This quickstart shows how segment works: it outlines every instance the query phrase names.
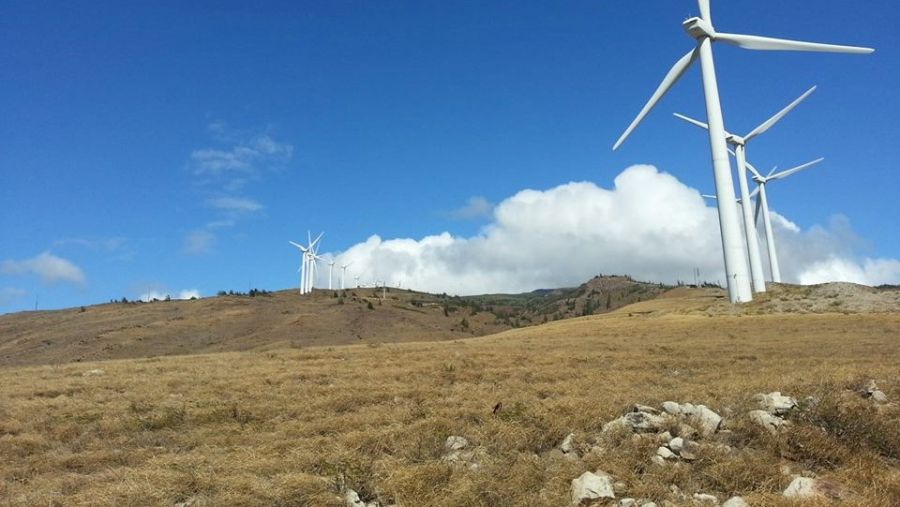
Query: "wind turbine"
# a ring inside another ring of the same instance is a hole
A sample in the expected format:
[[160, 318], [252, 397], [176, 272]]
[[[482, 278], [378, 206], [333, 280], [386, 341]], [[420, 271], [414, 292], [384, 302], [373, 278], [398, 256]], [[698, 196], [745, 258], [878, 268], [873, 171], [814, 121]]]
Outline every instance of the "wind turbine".
[[766, 185], [771, 181], [782, 179], [818, 163], [824, 160], [824, 158], [819, 158], [798, 166], [773, 174], [777, 168], [773, 168], [767, 176], [762, 176], [751, 163], [746, 162], [746, 167], [750, 170], [753, 175], [753, 179], [757, 182], [759, 197], [756, 204], [755, 218], [758, 219], [761, 210], [762, 211], [771, 272], [773, 282], [777, 283], [781, 283], [781, 276], [771, 223], [766, 191]]
[[304, 246], [292, 241], [289, 241], [290, 244], [298, 248], [301, 253], [301, 265], [297, 272], [301, 272], [300, 279], [300, 293], [305, 294], [309, 292], [310, 287], [308, 282], [309, 276], [309, 256], [324, 233], [322, 233], [313, 241], [309, 232], [308, 233], [308, 242], [307, 246]]
[[735, 197], [725, 135], [712, 49], [712, 42], [719, 41], [754, 50], [837, 52], [842, 53], [872, 53], [874, 49], [795, 41], [757, 36], [715, 32], [712, 23], [709, 0], [698, 0], [700, 16], [689, 18], [682, 25], [689, 35], [697, 41], [697, 46], [679, 59], [671, 69], [643, 108], [614, 145], [613, 150], [618, 148], [656, 104], [698, 58], [700, 62], [709, 129], [710, 147], [717, 199], [717, 205], [723, 246], [725, 270], [730, 301], [734, 303], [750, 301], [752, 297], [751, 287], [736, 209], [731, 204]]
[[[315, 278], [318, 267], [317, 266], [317, 260], [326, 260], [317, 254], [317, 248], [314, 244], [309, 250], [308, 255], [308, 259], [310, 267], [310, 275], [308, 281], [308, 292], [312, 292], [315, 282]], [[323, 233], [319, 235], [321, 236]]]
[[328, 260], [329, 270], [329, 279], [328, 290], [332, 290], [333, 269], [334, 269], [335, 262], [333, 258], [329, 258]]
[[[348, 267], [353, 263], [351, 262], [340, 266], [341, 270], [340, 288], [342, 291], [345, 289], [344, 282], [345, 272]], [[358, 281], [358, 276], [357, 279]]]
[[[740, 210], [743, 216], [744, 228], [752, 282], [754, 291], [758, 293], [765, 292], [765, 283], [757, 231], [751, 209], [751, 201], [747, 181], [746, 158], [746, 144], [752, 139], [768, 130], [814, 91], [817, 86], [813, 86], [790, 104], [744, 136], [734, 135], [725, 130], [726, 141], [733, 147], [737, 164], [738, 179], [740, 192]], [[708, 125], [678, 113], [673, 113], [676, 117], [701, 128], [708, 129]]]

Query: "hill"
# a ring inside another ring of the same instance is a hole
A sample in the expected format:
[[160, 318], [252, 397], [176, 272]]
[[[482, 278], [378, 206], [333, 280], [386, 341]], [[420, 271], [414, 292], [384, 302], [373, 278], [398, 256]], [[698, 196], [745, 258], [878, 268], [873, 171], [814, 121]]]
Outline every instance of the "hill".
[[[781, 296], [804, 308], [819, 309], [818, 303], [793, 298], [807, 289], [790, 287], [761, 306], [725, 312], [722, 291], [684, 288], [605, 314], [556, 321], [481, 337], [438, 342], [370, 343], [340, 347], [317, 346], [0, 369], [0, 502], [9, 505], [218, 505], [345, 506], [347, 495], [371, 506], [558, 506], [571, 504], [571, 482], [586, 472], [603, 471], [611, 476], [617, 498], [643, 498], [661, 505], [696, 505], [694, 494], [714, 495], [719, 501], [739, 494], [751, 505], [900, 505], [900, 375], [900, 311], [847, 310], [860, 287], [829, 297], [835, 287], [812, 289], [844, 311], [796, 313], [779, 306]], [[755, 394], [779, 391], [792, 403], [762, 414], [781, 426], [757, 424], [751, 415], [765, 405]], [[701, 405], [723, 418], [711, 427], [697, 417], [665, 415], [668, 400], [679, 410]], [[782, 495], [796, 481], [813, 486], [817, 496], [801, 504]]]
[[221, 296], [186, 301], [122, 302], [53, 311], [22, 312], [0, 316], [0, 365], [53, 364], [71, 362], [291, 347], [326, 346], [369, 343], [448, 340], [490, 334], [508, 329], [563, 318], [614, 309], [638, 299], [653, 297], [664, 290], [657, 285], [635, 282], [625, 277], [598, 277], [577, 288], [513, 295], [454, 297], [394, 289], [359, 288], [348, 290], [340, 297], [337, 291], [317, 290], [305, 297], [292, 290]]

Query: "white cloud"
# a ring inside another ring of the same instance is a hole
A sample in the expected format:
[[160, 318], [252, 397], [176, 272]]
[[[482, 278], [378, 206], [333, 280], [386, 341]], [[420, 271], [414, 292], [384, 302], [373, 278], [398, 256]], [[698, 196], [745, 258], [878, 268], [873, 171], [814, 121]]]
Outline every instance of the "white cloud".
[[276, 166], [290, 161], [293, 155], [293, 146], [286, 143], [278, 143], [267, 135], [259, 135], [247, 141], [237, 143], [225, 149], [209, 148], [194, 150], [189, 157], [194, 174], [216, 177], [239, 175], [255, 175], [264, 166]]
[[169, 292], [162, 290], [150, 290], [139, 295], [138, 299], [145, 302], [149, 302], [153, 300], [165, 300], [166, 298], [184, 300], [201, 297], [199, 291], [195, 289], [188, 289], [177, 292], [173, 297]]
[[264, 207], [254, 199], [234, 197], [224, 196], [207, 200], [207, 204], [212, 207], [220, 210], [237, 213], [252, 213], [260, 210]]
[[197, 255], [208, 253], [214, 245], [217, 237], [209, 231], [199, 230], [188, 233], [184, 240], [183, 250], [188, 254]]
[[[706, 206], [699, 192], [651, 166], [635, 165], [618, 174], [610, 190], [588, 182], [569, 183], [546, 190], [524, 190], [496, 205], [492, 221], [476, 237], [454, 237], [447, 232], [418, 239], [383, 239], [375, 235], [337, 255], [340, 263], [354, 262], [347, 274], [348, 281], [359, 275], [363, 284], [378, 280], [424, 290], [462, 294], [494, 292], [514, 292], [578, 284], [597, 274], [629, 274], [639, 279], [668, 282], [693, 280], [692, 270], [699, 267], [703, 280], [722, 281], [722, 253], [716, 209]], [[781, 216], [774, 220], [784, 279], [795, 282], [824, 278], [835, 279], [845, 275], [817, 267], [816, 263], [834, 257], [863, 271], [865, 283], [896, 283], [900, 278], [896, 259], [860, 260], [852, 252], [861, 243], [844, 219], [834, 218], [828, 227], [814, 227], [806, 231]], [[327, 270], [319, 270], [319, 283], [327, 283]]]
[[456, 219], [467, 220], [490, 216], [494, 208], [493, 204], [489, 202], [486, 198], [479, 196], [475, 196], [470, 198], [469, 198], [465, 205], [451, 212], [450, 216]]
[[21, 298], [27, 295], [29, 293], [25, 290], [20, 288], [12, 287], [5, 287], [0, 289], [0, 305], [4, 305]]
[[82, 270], [69, 260], [56, 256], [46, 251], [33, 258], [19, 261], [7, 260], [0, 263], [0, 273], [13, 275], [36, 274], [44, 284], [67, 283], [82, 285], [86, 283], [86, 278]]

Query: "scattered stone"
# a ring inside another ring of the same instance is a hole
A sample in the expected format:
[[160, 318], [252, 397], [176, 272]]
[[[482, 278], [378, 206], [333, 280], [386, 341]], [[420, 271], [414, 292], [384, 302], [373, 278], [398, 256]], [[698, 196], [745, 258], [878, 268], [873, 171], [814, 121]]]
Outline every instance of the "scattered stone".
[[883, 392], [879, 390], [876, 390], [871, 393], [871, 399], [876, 402], [879, 403], [886, 403], [889, 401], [888, 400], [887, 396]]
[[748, 503], [740, 496], [736, 496], [727, 500], [723, 503], [721, 507], [750, 507]]
[[613, 484], [613, 489], [616, 494], [623, 494], [627, 489], [627, 485], [626, 483], [621, 481], [618, 481]]
[[191, 507], [195, 505], [197, 501], [197, 497], [192, 497], [188, 499], [180, 502], [176, 502], [173, 507]]
[[680, 415], [681, 413], [679, 404], [675, 402], [671, 401], [667, 401], [662, 403], [662, 407], [664, 411], [672, 415]]
[[694, 503], [707, 504], [718, 505], [718, 500], [716, 496], [710, 494], [696, 493], [693, 496]]
[[562, 452], [567, 454], [572, 452], [575, 450], [574, 443], [575, 434], [570, 432], [565, 438], [559, 447]]
[[685, 441], [683, 446], [679, 453], [680, 457], [685, 460], [690, 461], [696, 460], [697, 458], [696, 452], [699, 446], [695, 443], [690, 441]]
[[767, 412], [774, 415], [782, 415], [786, 414], [797, 406], [797, 402], [794, 398], [782, 395], [778, 390], [767, 394], [758, 394], [754, 397], [761, 407]]
[[571, 482], [572, 502], [575, 505], [581, 505], [587, 501], [598, 499], [615, 499], [612, 481], [609, 475], [598, 471], [598, 473], [586, 472]]
[[787, 421], [764, 410], [753, 410], [748, 413], [748, 415], [753, 422], [767, 429], [771, 433], [777, 433], [783, 426], [787, 424]]
[[665, 459], [658, 455], [654, 455], [651, 459], [651, 462], [656, 465], [663, 466], [667, 463], [666, 462]]
[[657, 450], [656, 455], [664, 459], [672, 459], [677, 457], [671, 450], [664, 446], [660, 446]]
[[361, 500], [357, 492], [351, 489], [346, 491], [344, 498], [345, 504], [348, 507], [376, 507], [378, 506], [377, 502], [371, 502], [367, 503]]
[[83, 372], [83, 376], [101, 376], [105, 374], [105, 371], [101, 369], [93, 369]]
[[810, 498], [818, 495], [816, 488], [816, 480], [814, 479], [802, 477], [796, 477], [783, 492], [783, 496], [791, 498]]
[[680, 453], [684, 446], [684, 439], [680, 437], [676, 437], [671, 439], [668, 443], [668, 448], [677, 453]]
[[663, 410], [670, 415], [691, 418], [697, 421], [700, 427], [701, 433], [705, 436], [713, 435], [719, 428], [722, 421], [722, 417], [704, 405], [694, 405], [690, 403], [679, 404], [672, 401], [667, 401], [662, 404]]
[[664, 416], [647, 412], [630, 412], [616, 419], [605, 424], [603, 427], [603, 433], [619, 428], [628, 428], [637, 433], [656, 433], [662, 430], [665, 425], [669, 420]]
[[637, 507], [638, 505], [636, 499], [632, 498], [622, 498], [624, 499], [620, 499], [618, 503], [618, 507]]
[[665, 443], [669, 442], [673, 438], [670, 432], [668, 431], [664, 431], [664, 432], [658, 435], [658, 441], [661, 443]]
[[463, 437], [459, 436], [451, 436], [447, 438], [444, 446], [447, 451], [456, 451], [461, 450], [467, 447], [469, 443], [467, 439]]

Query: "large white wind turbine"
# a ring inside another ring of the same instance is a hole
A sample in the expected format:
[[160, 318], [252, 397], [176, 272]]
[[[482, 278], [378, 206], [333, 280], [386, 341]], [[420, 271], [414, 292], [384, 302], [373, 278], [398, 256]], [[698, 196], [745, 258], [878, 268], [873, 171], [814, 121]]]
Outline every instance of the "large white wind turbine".
[[700, 16], [691, 18], [683, 22], [683, 26], [689, 35], [697, 41], [697, 46], [676, 62], [643, 108], [612, 148], [617, 149], [662, 97], [699, 57], [700, 61], [709, 130], [710, 147], [717, 199], [717, 204], [724, 254], [724, 260], [729, 296], [731, 303], [751, 301], [752, 294], [746, 259], [740, 235], [740, 225], [735, 207], [731, 204], [735, 197], [726, 141], [713, 57], [712, 43], [718, 41], [736, 45], [746, 49], [761, 50], [805, 51], [849, 53], [871, 53], [873, 49], [804, 42], [756, 36], [715, 32], [712, 23], [709, 0], [698, 0]]
[[[734, 152], [738, 167], [737, 167], [741, 206], [739, 210], [743, 214], [744, 229], [754, 292], [765, 292], [765, 282], [758, 239], [747, 180], [746, 159], [746, 144], [755, 137], [767, 131], [815, 90], [817, 86], [813, 86], [790, 104], [744, 136], [740, 136], [724, 131], [727, 143], [734, 147]], [[673, 113], [676, 117], [701, 128], [708, 129], [708, 125], [678, 113]]]
[[329, 272], [329, 277], [328, 290], [332, 290], [332, 285], [333, 273], [335, 262], [336, 261], [332, 258], [328, 258]]
[[785, 178], [793, 174], [818, 163], [824, 160], [824, 158], [817, 159], [795, 167], [773, 174], [777, 168], [773, 168], [766, 177], [761, 175], [752, 164], [746, 161], [746, 167], [753, 175], [753, 179], [757, 182], [759, 194], [756, 205], [755, 218], [757, 221], [761, 210], [763, 217], [772, 281], [777, 283], [781, 283], [781, 276], [772, 228], [767, 198], [766, 186], [769, 182]]
[[309, 282], [311, 278], [310, 273], [310, 257], [315, 254], [314, 249], [324, 233], [322, 233], [313, 241], [309, 232], [308, 233], [308, 242], [307, 246], [304, 246], [292, 241], [289, 241], [290, 244], [298, 248], [301, 253], [301, 265], [297, 272], [300, 272], [300, 294], [306, 294], [311, 290], [311, 286]]
[[[317, 261], [321, 260], [325, 260], [323, 257], [319, 256], [317, 246], [313, 244], [310, 248], [308, 253], [309, 271], [310, 275], [308, 278], [308, 292], [311, 293], [314, 287], [316, 274], [318, 268]], [[323, 233], [318, 237], [321, 237]]]

